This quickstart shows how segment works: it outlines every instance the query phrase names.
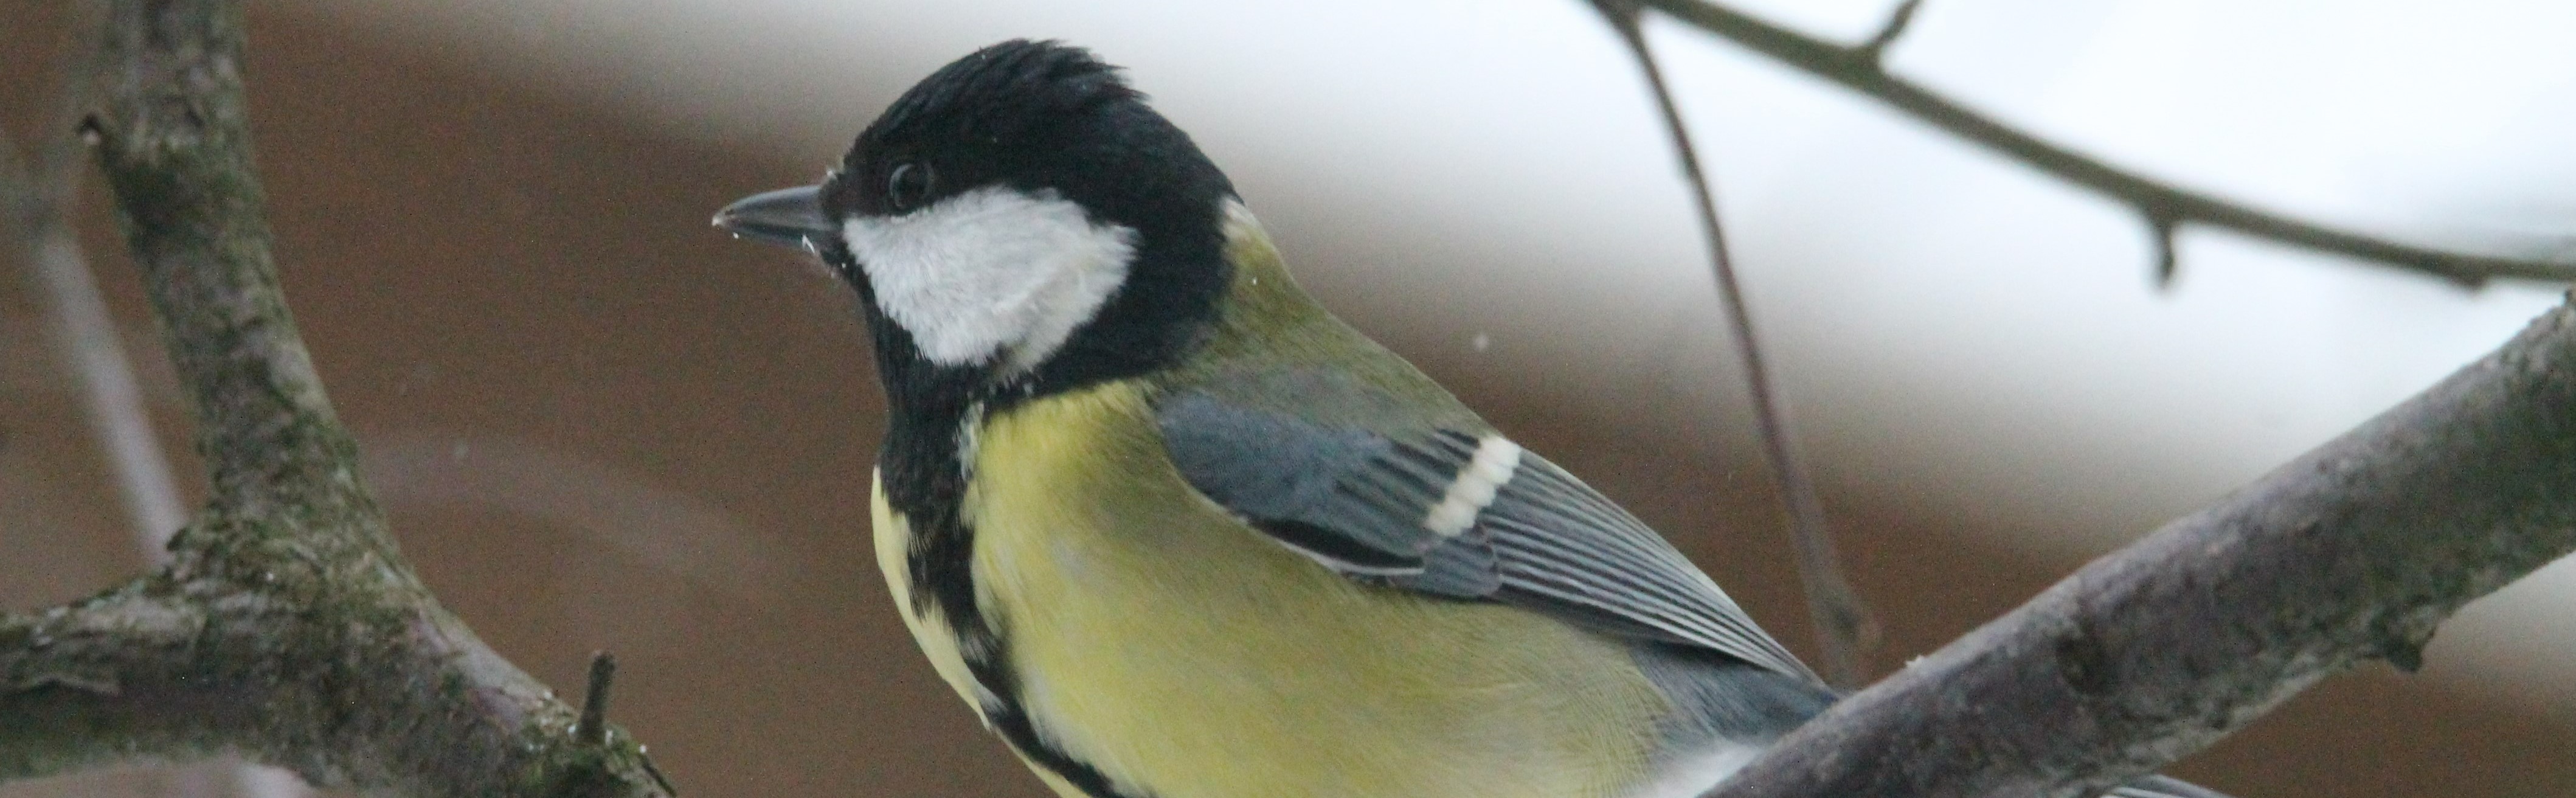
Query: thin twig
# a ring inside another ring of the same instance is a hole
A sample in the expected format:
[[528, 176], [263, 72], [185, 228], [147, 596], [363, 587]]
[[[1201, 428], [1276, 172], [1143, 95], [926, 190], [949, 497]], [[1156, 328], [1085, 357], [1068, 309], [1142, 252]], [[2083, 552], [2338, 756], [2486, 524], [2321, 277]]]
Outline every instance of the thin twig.
[[1923, 0], [1903, 0], [1892, 12], [1875, 35], [1856, 50], [1874, 64], [1883, 67], [1884, 52], [1907, 31]]
[[1696, 201], [1713, 271], [1745, 372], [1766, 457], [1778, 484], [1797, 555], [1796, 559], [1830, 683], [1849, 689], [1866, 683], [1864, 653], [1875, 635], [1874, 624], [1863, 602], [1844, 579], [1813, 479], [1795, 444], [1785, 401], [1771, 377], [1741, 285], [1733, 267], [1713, 193], [1684, 122], [1638, 26], [1640, 7], [1627, 0], [1595, 0], [1594, 4], [1623, 39], [1637, 61], [1655, 97], [1681, 167]]
[[2097, 191], [2136, 210], [2148, 225], [2165, 218], [2176, 224], [2203, 224], [2286, 244], [2424, 273], [2470, 287], [2501, 276], [2560, 282], [2576, 281], [2576, 262], [2472, 254], [2419, 246], [2291, 218], [2152, 180], [2037, 138], [1882, 69], [1871, 45], [1845, 46], [1804, 35], [1718, 4], [1695, 0], [1630, 0], [1655, 9], [1683, 23], [1714, 33], [1790, 66], [1873, 97], [1920, 120], [2058, 178]]
[[165, 562], [168, 539], [187, 521], [166, 455], [154, 430], [133, 364], [81, 248], [69, 230], [56, 222], [45, 224], [29, 237], [28, 265], [54, 308], [58, 344], [68, 364], [81, 381], [88, 417], [116, 475], [137, 550], [149, 566]]
[[115, 473], [139, 553], [149, 566], [165, 563], [167, 542], [187, 518], [130, 358], [70, 220], [79, 195], [76, 177], [83, 152], [82, 119], [89, 113], [101, 70], [103, 32], [110, 19], [104, 0], [76, 0], [65, 5], [72, 22], [65, 28], [66, 51], [57, 80], [56, 101], [38, 150], [30, 163], [6, 141], [0, 141], [0, 172], [16, 173], [25, 181], [15, 217], [26, 265], [55, 310], [58, 344], [71, 371], [81, 380], [88, 416]]
[[2437, 625], [2464, 604], [2576, 550], [2576, 305], [2561, 304], [2496, 351], [2398, 406], [2138, 542], [2087, 566], [2026, 604], [1842, 702], [1789, 736], [1714, 793], [1719, 798], [1962, 798], [2000, 795], [2063, 798], [2093, 795], [2206, 746], [2324, 678], [2375, 658], [2411, 671]]
[[2177, 233], [2177, 222], [2171, 217], [2149, 213], [2146, 218], [2153, 248], [2153, 274], [2155, 285], [2160, 289], [2170, 288], [2178, 270]]
[[589, 668], [586, 692], [575, 735], [577, 741], [592, 746], [604, 745], [607, 739], [608, 729], [605, 718], [616, 667], [615, 658], [608, 651], [595, 652]]

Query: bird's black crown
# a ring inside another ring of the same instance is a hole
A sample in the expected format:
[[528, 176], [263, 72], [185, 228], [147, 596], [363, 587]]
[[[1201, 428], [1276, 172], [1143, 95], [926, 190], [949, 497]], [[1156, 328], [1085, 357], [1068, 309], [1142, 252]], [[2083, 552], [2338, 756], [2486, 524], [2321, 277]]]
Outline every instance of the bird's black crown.
[[949, 64], [923, 80], [892, 104], [861, 137], [861, 147], [920, 140], [1014, 140], [1036, 127], [1107, 104], [1141, 101], [1143, 96], [1125, 83], [1117, 68], [1097, 60], [1089, 51], [1051, 41], [1012, 40], [988, 47]]
[[[943, 67], [908, 90], [856, 139], [826, 195], [827, 209], [839, 215], [897, 213], [974, 188], [997, 184], [1032, 192], [1051, 190], [1079, 203], [1102, 220], [1147, 230], [1181, 220], [1167, 216], [1178, 202], [1215, 202], [1232, 193], [1230, 183], [1183, 132], [1152, 110], [1115, 67], [1100, 61], [1085, 49], [1051, 41], [1011, 40], [985, 48]], [[928, 170], [895, 175], [904, 166]]]

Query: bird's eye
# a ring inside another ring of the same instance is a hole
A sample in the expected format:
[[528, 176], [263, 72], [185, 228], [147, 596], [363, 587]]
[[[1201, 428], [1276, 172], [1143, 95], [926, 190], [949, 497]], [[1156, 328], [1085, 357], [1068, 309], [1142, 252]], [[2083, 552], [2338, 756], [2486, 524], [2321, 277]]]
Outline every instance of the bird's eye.
[[897, 212], [908, 212], [917, 208], [928, 199], [934, 188], [934, 175], [928, 164], [915, 162], [907, 162], [895, 166], [887, 175], [886, 198], [889, 208]]

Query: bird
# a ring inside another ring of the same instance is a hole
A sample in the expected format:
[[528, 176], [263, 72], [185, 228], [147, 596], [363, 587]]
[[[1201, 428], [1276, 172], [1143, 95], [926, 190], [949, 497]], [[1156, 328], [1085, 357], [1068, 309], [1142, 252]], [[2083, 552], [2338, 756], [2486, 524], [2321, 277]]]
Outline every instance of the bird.
[[[1691, 798], [1708, 790], [1840, 697], [1654, 530], [1564, 469], [1515, 442], [1401, 357], [1332, 315], [1292, 279], [1276, 246], [1224, 173], [1115, 68], [1079, 46], [1019, 39], [986, 47], [935, 71], [888, 105], [819, 184], [759, 193], [720, 209], [713, 223], [740, 238], [806, 249], [857, 292], [890, 416], [871, 489], [874, 552], [899, 612], [935, 671], [1045, 784], [1065, 798]], [[2115, 794], [2204, 798], [2215, 793], [2154, 776]]]

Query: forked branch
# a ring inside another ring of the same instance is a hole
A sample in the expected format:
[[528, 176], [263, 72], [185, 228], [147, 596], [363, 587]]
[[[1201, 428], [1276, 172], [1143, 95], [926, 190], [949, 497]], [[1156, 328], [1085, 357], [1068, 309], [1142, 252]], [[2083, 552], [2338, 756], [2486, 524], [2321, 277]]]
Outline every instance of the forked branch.
[[[2024, 606], [1832, 708], [1712, 794], [1710, 798], [2094, 796], [2206, 746], [2324, 677], [2377, 657], [2411, 671], [2437, 625], [2466, 603], [2576, 549], [2576, 311], [2562, 304], [2502, 349], [2406, 403], [2239, 491], [2236, 495], [2089, 566]], [[1752, 347], [1706, 181], [1635, 20], [1639, 5], [1650, 6], [1797, 67], [1861, 91], [1953, 133], [2131, 205], [2151, 229], [2160, 283], [2174, 273], [2174, 235], [2182, 224], [2208, 224], [2307, 248], [2377, 261], [2469, 284], [2500, 276], [2568, 280], [2576, 265], [2452, 253], [2406, 245], [2280, 217], [2146, 180], [2009, 128], [1886, 72], [1880, 62], [1917, 11], [1917, 0], [1901, 3], [1876, 35], [1858, 47], [1825, 43], [1700, 0], [1594, 0], [1641, 62], [1693, 187], [1743, 347]], [[1775, 451], [1787, 430], [1766, 410], [1764, 437]], [[1757, 402], [1768, 400], [1756, 350], [1751, 355]], [[1821, 618], [1829, 605], [1810, 595]]]
[[2085, 568], [2018, 609], [1830, 709], [1713, 794], [1713, 798], [2087, 796], [2201, 749], [2326, 676], [2375, 658], [2412, 670], [2437, 625], [2466, 603], [2576, 550], [2576, 310], [2562, 304], [2502, 348], [2384, 414], [2291, 462], [2223, 500]]
[[596, 723], [577, 734], [574, 710], [494, 652], [434, 600], [401, 559], [374, 501], [356, 476], [354, 440], [336, 420], [280, 293], [245, 121], [241, 84], [242, 20], [237, 4], [220, 0], [140, 0], [114, 3], [98, 47], [97, 104], [86, 124], [196, 418], [214, 492], [207, 507], [170, 545], [171, 562], [160, 571], [86, 600], [40, 612], [0, 614], [0, 756], [0, 782], [139, 758], [179, 761], [229, 752], [290, 768], [320, 787], [415, 795], [494, 796], [658, 796], [672, 794], [632, 739]]
[[1717, 3], [1700, 0], [1626, 0], [1643, 4], [1676, 20], [1723, 37], [1784, 64], [1868, 95], [1914, 118], [2062, 180], [2100, 193], [2132, 208], [2157, 238], [2160, 277], [2171, 276], [2171, 232], [2185, 225], [2205, 225], [2294, 246], [2423, 273], [2472, 287], [2499, 276], [2562, 282], [2576, 281], [2576, 262], [2459, 252], [2400, 242], [2285, 216], [2166, 184], [2041, 139], [1883, 69], [1883, 51], [1901, 35], [1916, 10], [1916, 0], [1905, 1], [1876, 36], [1862, 45], [1843, 45], [1808, 36]]

